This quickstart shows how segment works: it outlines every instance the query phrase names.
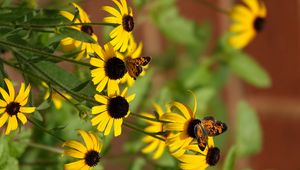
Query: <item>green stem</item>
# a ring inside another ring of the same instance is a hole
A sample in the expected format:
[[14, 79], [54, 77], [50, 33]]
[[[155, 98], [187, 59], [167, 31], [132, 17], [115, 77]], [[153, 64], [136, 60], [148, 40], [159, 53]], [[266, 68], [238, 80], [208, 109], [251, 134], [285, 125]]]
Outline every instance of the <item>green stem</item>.
[[75, 23], [59, 24], [52, 24], [46, 25], [30, 24], [22, 24], [6, 23], [0, 23], [1, 26], [19, 27], [22, 27], [27, 29], [34, 28], [51, 28], [64, 27], [75, 26], [86, 25], [90, 25], [107, 26], [112, 26], [114, 27], [120, 25], [118, 24], [109, 23], [101, 22], [94, 22], [89, 23]]
[[33, 63], [31, 63], [27, 62], [26, 58], [21, 53], [17, 51], [14, 51], [19, 55], [20, 55], [25, 63], [28, 64], [37, 71], [45, 77], [54, 84], [62, 89], [73, 96], [78, 97], [76, 98], [81, 98], [81, 99], [90, 101], [94, 103], [98, 103], [97, 104], [99, 103], [92, 98], [87, 96], [85, 96], [84, 95], [71, 91], [73, 90], [70, 90], [62, 84], [57, 81], [49, 76], [48, 76], [46, 72], [41, 69]]
[[198, 2], [199, 2], [211, 9], [223, 14], [228, 15], [229, 13], [229, 11], [221, 8], [206, 0], [198, 0]]
[[153, 133], [146, 132], [142, 129], [139, 128], [135, 126], [130, 124], [130, 123], [124, 121], [123, 123], [124, 125], [125, 126], [134, 130], [138, 132], [140, 132], [147, 135], [151, 136], [162, 141], [164, 141], [166, 140], [162, 138], [153, 134]]
[[44, 145], [36, 143], [28, 142], [27, 144], [28, 146], [36, 148], [41, 149], [55, 153], [62, 154], [63, 152], [63, 150], [62, 149], [58, 149], [58, 148], [51, 147]]
[[138, 114], [132, 113], [129, 114], [135, 117], [141, 118], [147, 120], [154, 121], [155, 122], [166, 123], [170, 123], [172, 122], [160, 120], [155, 118], [152, 118]]
[[50, 135], [54, 137], [62, 142], [65, 142], [65, 140], [58, 136], [57, 136], [49, 130], [47, 129], [43, 126], [37, 123], [29, 118], [27, 118], [29, 122], [30, 122], [37, 127]]
[[20, 45], [15, 43], [9, 42], [4, 41], [0, 40], [0, 46], [1, 44], [8, 47], [12, 47], [24, 50], [37, 54], [55, 59], [59, 59], [73, 63], [85, 66], [91, 67], [92, 66], [88, 63], [86, 63], [78, 61], [63, 57], [54, 55], [49, 53], [44, 52], [37, 49], [32, 48]]

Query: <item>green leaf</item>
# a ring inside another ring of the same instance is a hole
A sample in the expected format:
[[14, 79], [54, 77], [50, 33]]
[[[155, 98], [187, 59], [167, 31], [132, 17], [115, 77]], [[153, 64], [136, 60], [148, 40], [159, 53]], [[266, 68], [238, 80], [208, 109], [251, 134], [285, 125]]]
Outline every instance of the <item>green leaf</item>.
[[1, 167], [4, 167], [7, 163], [7, 162], [9, 155], [8, 145], [7, 138], [6, 136], [0, 136], [0, 165], [0, 169], [2, 169]]
[[249, 56], [240, 52], [236, 52], [230, 59], [229, 62], [229, 66], [232, 71], [241, 78], [251, 84], [258, 87], [270, 87], [271, 85], [271, 80], [269, 76], [265, 70], [256, 63], [256, 61]]
[[[157, 1], [154, 4], [153, 10], [151, 11], [153, 20], [158, 27], [165, 36], [172, 41], [177, 43], [196, 46], [196, 45], [200, 46], [201, 40], [206, 39], [210, 34], [208, 29], [203, 29], [196, 24], [197, 23], [180, 16], [180, 15], [176, 6], [176, 1], [174, 0], [166, 0], [162, 1]], [[204, 30], [206, 30], [204, 35], [203, 32]]]
[[11, 157], [8, 157], [7, 161], [5, 165], [6, 166], [0, 167], [1, 170], [19, 170], [19, 164], [17, 159], [13, 157], [9, 156]]
[[134, 94], [134, 93], [136, 94], [135, 98], [130, 104], [130, 109], [133, 113], [134, 112], [138, 109], [137, 108], [143, 103], [141, 102], [145, 102], [145, 98], [147, 94], [150, 87], [151, 80], [152, 76], [152, 71], [148, 70], [147, 69], [146, 75], [142, 77], [138, 77], [133, 86], [128, 91], [128, 95]]
[[66, 37], [70, 37], [79, 41], [90, 43], [96, 43], [96, 41], [90, 36], [86, 33], [84, 32], [69, 28], [60, 28], [59, 30], [61, 34], [65, 35]]
[[74, 74], [68, 72], [62, 68], [53, 63], [44, 61], [42, 61], [36, 64], [41, 70], [47, 71], [46, 72], [48, 76], [49, 76], [56, 81], [62, 84], [63, 84], [70, 89], [74, 88], [80, 84], [82, 84], [81, 83]]
[[257, 115], [255, 111], [247, 102], [243, 101], [242, 101], [238, 104], [237, 108], [236, 133], [236, 137], [237, 151], [238, 155], [247, 156], [252, 155], [257, 153], [261, 150], [262, 144], [262, 133], [261, 129]]
[[145, 159], [144, 159], [140, 157], [139, 157], [135, 159], [131, 165], [129, 169], [130, 170], [142, 170], [144, 165], [146, 164], [146, 163]]
[[196, 96], [197, 100], [198, 101], [202, 101], [197, 103], [197, 113], [206, 113], [208, 106], [208, 105], [210, 101], [216, 94], [216, 90], [214, 88], [207, 86], [208, 87], [204, 87], [194, 92]]
[[12, 133], [8, 138], [9, 145], [9, 149], [10, 155], [16, 158], [19, 158], [24, 153], [26, 148], [27, 148], [27, 144], [29, 141], [32, 134], [32, 130], [28, 128], [23, 128], [21, 132], [22, 133], [16, 132]]
[[224, 170], [233, 170], [234, 168], [234, 166], [236, 158], [237, 147], [236, 146], [232, 146], [228, 152], [226, 156], [226, 158], [224, 162], [223, 169]]

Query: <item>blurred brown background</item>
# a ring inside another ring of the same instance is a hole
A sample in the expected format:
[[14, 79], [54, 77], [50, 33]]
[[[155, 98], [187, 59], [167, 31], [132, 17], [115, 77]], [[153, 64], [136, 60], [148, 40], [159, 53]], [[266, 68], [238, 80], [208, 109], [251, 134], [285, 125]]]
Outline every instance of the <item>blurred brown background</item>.
[[[267, 23], [265, 28], [245, 50], [255, 58], [260, 65], [264, 67], [270, 75], [272, 79], [272, 87], [267, 89], [257, 89], [249, 86], [240, 81], [236, 77], [232, 77], [225, 89], [230, 113], [233, 113], [237, 100], [246, 98], [254, 108], [258, 111], [263, 131], [263, 151], [250, 159], [247, 159], [237, 162], [236, 169], [242, 169], [250, 167], [256, 170], [300, 170], [300, 166], [297, 162], [299, 158], [300, 149], [299, 145], [300, 141], [299, 131], [300, 111], [300, 74], [299, 38], [300, 0], [277, 1], [265, 0], [266, 5], [268, 10]], [[217, 13], [198, 2], [200, 0], [177, 0], [181, 14], [190, 19], [196, 20], [199, 24], [205, 21], [210, 21], [213, 25], [213, 38], [211, 42], [212, 47], [216, 38], [227, 28], [228, 19], [225, 15]], [[152, 25], [151, 19], [139, 27], [137, 39], [142, 40], [145, 46], [144, 52], [149, 55], [158, 53], [163, 50], [159, 31]], [[100, 21], [104, 13], [99, 9], [103, 4], [107, 5], [108, 1], [83, 1], [82, 6], [90, 15], [91, 19], [95, 22]], [[229, 9], [234, 0], [208, 0], [225, 9]], [[231, 119], [234, 120], [234, 115], [232, 114]], [[143, 12], [147, 13], [147, 8]], [[121, 168], [116, 165], [116, 169]]]

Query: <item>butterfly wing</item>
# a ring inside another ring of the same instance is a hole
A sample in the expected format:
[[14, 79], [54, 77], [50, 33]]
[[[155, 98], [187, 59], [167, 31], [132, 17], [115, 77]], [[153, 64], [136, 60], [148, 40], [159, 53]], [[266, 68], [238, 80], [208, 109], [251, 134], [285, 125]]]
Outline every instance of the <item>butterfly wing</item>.
[[204, 130], [204, 129], [200, 123], [196, 125], [195, 125], [194, 129], [194, 133], [197, 139], [198, 146], [201, 151], [204, 151], [207, 145], [208, 141], [208, 136]]
[[208, 136], [216, 136], [226, 131], [227, 129], [227, 125], [224, 123], [220, 121], [217, 121], [214, 117], [210, 116], [206, 116], [208, 117], [204, 117], [201, 121], [201, 124], [202, 126], [205, 130]]

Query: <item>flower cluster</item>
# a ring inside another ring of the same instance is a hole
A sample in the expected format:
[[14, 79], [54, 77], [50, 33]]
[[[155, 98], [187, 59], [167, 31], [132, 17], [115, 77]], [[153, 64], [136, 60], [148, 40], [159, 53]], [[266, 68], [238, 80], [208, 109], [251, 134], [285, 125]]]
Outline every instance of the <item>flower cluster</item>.
[[[102, 145], [99, 134], [106, 136], [112, 133], [116, 137], [122, 135], [122, 126], [130, 114], [145, 120], [146, 126], [142, 131], [146, 135], [142, 140], [145, 144], [140, 151], [145, 154], [151, 154], [153, 160], [159, 159], [165, 151], [179, 161], [179, 168], [186, 170], [201, 170], [217, 164], [220, 158], [220, 149], [214, 145], [214, 137], [221, 134], [227, 130], [227, 125], [211, 116], [201, 117], [196, 113], [197, 103], [195, 96], [193, 109], [186, 105], [176, 101], [166, 105], [164, 109], [156, 103], [152, 104], [155, 110], [154, 114], [143, 112], [138, 115], [130, 112], [130, 104], [134, 99], [136, 94], [127, 94], [129, 89], [134, 85], [136, 79], [145, 74], [145, 70], [152, 58], [148, 56], [141, 56], [144, 44], [136, 42], [133, 33], [135, 26], [133, 11], [127, 4], [127, 0], [112, 0], [115, 6], [103, 6], [102, 9], [109, 14], [104, 18], [102, 25], [114, 26], [109, 35], [109, 41], [101, 45], [93, 24], [88, 15], [79, 5], [72, 3], [76, 12], [60, 11], [59, 15], [71, 23], [70, 25], [64, 25], [65, 29], [76, 31], [88, 37], [90, 41], [85, 41], [66, 36], [58, 42], [62, 52], [75, 52], [74, 59], [67, 59], [70, 61], [87, 65], [90, 69], [88, 81], [92, 82], [93, 88], [96, 92], [86, 101], [84, 95], [78, 94], [73, 89], [69, 90], [63, 86], [59, 86], [59, 90], [52, 91], [52, 84], [48, 84], [44, 81], [51, 81], [51, 77], [42, 78], [39, 85], [45, 89], [44, 100], [51, 99], [56, 109], [61, 109], [63, 105], [62, 100], [66, 100], [80, 109], [79, 104], [87, 102], [88, 122], [97, 132], [77, 130], [84, 142], [73, 140], [63, 141], [64, 155], [78, 159], [77, 161], [65, 164], [63, 169], [70, 170], [80, 169], [87, 170], [95, 166], [100, 162]], [[30, 95], [31, 86], [21, 83], [17, 96], [13, 84], [9, 79], [4, 78], [5, 86], [0, 88], [0, 126], [7, 136], [19, 127], [19, 123], [25, 124], [29, 121], [35, 124], [29, 117], [30, 113], [37, 111], [39, 107], [26, 106], [35, 104]], [[258, 0], [243, 0], [243, 4], [235, 5], [229, 15], [233, 22], [229, 29], [231, 33], [227, 43], [237, 49], [244, 48], [264, 26], [267, 11], [264, 3]], [[36, 78], [47, 73], [39, 72]], [[21, 64], [14, 67], [22, 70]], [[79, 95], [84, 101], [76, 100]], [[44, 129], [49, 134], [56, 136], [49, 131]], [[54, 85], [61, 85], [57, 81]]]
[[[203, 119], [196, 119], [196, 99], [193, 111], [187, 106], [179, 102], [174, 102], [167, 106], [164, 112], [161, 107], [156, 104], [154, 106], [157, 116], [149, 113], [144, 113], [143, 115], [154, 120], [147, 120], [148, 125], [145, 129], [145, 131], [153, 133], [162, 133], [161, 138], [165, 140], [162, 140], [149, 136], [142, 138], [144, 142], [150, 144], [142, 149], [142, 153], [154, 153], [152, 157], [154, 159], [158, 159], [163, 153], [166, 146], [171, 155], [178, 159], [181, 163], [179, 164], [180, 168], [185, 170], [194, 169], [204, 169], [209, 166], [213, 166], [217, 164], [220, 158], [220, 149], [214, 145], [213, 136], [217, 135], [226, 131], [227, 129], [226, 125], [220, 122], [215, 120], [211, 117], [207, 117]], [[203, 126], [205, 133], [202, 133], [199, 137], [196, 129], [199, 124], [206, 122], [206, 118], [212, 120], [210, 126]], [[220, 127], [221, 123], [223, 127], [218, 134], [211, 134], [210, 132]], [[200, 149], [200, 139], [207, 142], [203, 150]], [[156, 117], [159, 121], [154, 121]]]

